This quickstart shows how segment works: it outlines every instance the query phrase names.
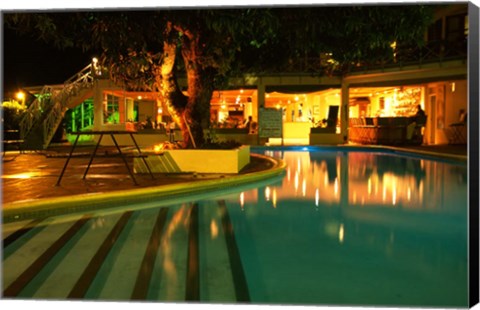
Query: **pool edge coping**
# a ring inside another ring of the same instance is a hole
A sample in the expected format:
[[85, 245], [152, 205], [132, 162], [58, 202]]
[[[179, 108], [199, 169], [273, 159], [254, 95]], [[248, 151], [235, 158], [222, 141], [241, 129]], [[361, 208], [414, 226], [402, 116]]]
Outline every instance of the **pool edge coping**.
[[[53, 209], [72, 209], [77, 212], [83, 209], [87, 210], [91, 209], [92, 205], [101, 203], [107, 201], [110, 203], [130, 201], [141, 198], [143, 201], [153, 199], [164, 199], [170, 196], [177, 196], [187, 194], [195, 194], [204, 191], [212, 191], [236, 185], [241, 185], [251, 182], [256, 182], [269, 179], [279, 175], [285, 171], [286, 163], [280, 159], [258, 154], [251, 153], [251, 156], [257, 156], [268, 160], [274, 163], [273, 167], [268, 169], [244, 174], [232, 175], [223, 178], [206, 180], [192, 181], [169, 185], [162, 185], [131, 189], [119, 191], [101, 192], [82, 194], [69, 195], [58, 197], [34, 199], [8, 203], [2, 205], [2, 222], [19, 217], [25, 212], [37, 214], [45, 213]], [[426, 151], [422, 150], [380, 145], [376, 146], [350, 145], [337, 145], [336, 148], [340, 147], [348, 149], [368, 149], [378, 151], [387, 151], [395, 153], [414, 154], [433, 157], [439, 159], [448, 159], [463, 162], [468, 162], [468, 156]], [[280, 148], [299, 147], [305, 147], [303, 146], [283, 146]], [[325, 147], [325, 145], [313, 145], [313, 147]]]
[[461, 161], [468, 162], [468, 155], [464, 155], [450, 154], [435, 152], [415, 149], [411, 149], [392, 146], [379, 146], [380, 150], [382, 148], [393, 151], [397, 153], [417, 154], [419, 155], [428, 156], [440, 159], [447, 159]]
[[280, 146], [271, 146], [268, 148], [274, 149], [297, 148], [307, 148], [312, 147], [325, 148], [335, 148], [356, 149], [373, 150], [378, 152], [385, 151], [395, 153], [399, 153], [411, 155], [420, 155], [430, 157], [434, 159], [441, 160], [453, 160], [463, 162], [468, 162], [468, 155], [451, 154], [439, 152], [432, 151], [428, 151], [417, 149], [412, 148], [395, 146], [383, 145], [362, 145], [350, 144], [328, 145], [323, 145], [320, 144], [316, 145], [302, 145]]
[[286, 164], [283, 160], [259, 154], [250, 154], [267, 160], [273, 163], [273, 167], [264, 170], [242, 174], [230, 175], [222, 178], [182, 182], [182, 183], [153, 186], [117, 191], [86, 193], [56, 197], [25, 200], [21, 201], [2, 204], [2, 222], [7, 222], [21, 220], [25, 214], [36, 215], [41, 215], [49, 212], [55, 209], [69, 210], [71, 212], [77, 212], [82, 210], [89, 211], [95, 206], [103, 202], [107, 202], [111, 205], [120, 202], [124, 203], [128, 201], [139, 199], [143, 201], [149, 201], [155, 199], [159, 199], [172, 198], [168, 196], [192, 195], [206, 191], [211, 191], [233, 186], [262, 181], [278, 176], [284, 172], [286, 168]]

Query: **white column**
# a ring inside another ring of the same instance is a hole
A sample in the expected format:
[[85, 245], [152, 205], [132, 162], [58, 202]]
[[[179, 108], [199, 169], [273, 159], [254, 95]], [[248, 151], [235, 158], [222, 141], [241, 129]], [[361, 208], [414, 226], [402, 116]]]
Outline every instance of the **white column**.
[[[256, 112], [257, 132], [259, 132], [260, 128], [259, 115], [260, 117], [260, 108], [264, 108], [265, 106], [265, 85], [262, 84], [261, 79], [260, 82], [257, 86], [257, 99]], [[258, 134], [257, 137], [257, 144], [260, 144], [260, 139]], [[254, 115], [254, 119], [255, 121], [255, 117]]]
[[257, 118], [258, 116], [258, 115], [260, 107], [265, 107], [265, 85], [261, 84], [260, 83], [257, 87]]
[[100, 84], [100, 80], [96, 80], [94, 83], [94, 94], [93, 98], [94, 102], [94, 130], [101, 130], [104, 121], [103, 119], [104, 115], [103, 98], [103, 89]]
[[81, 126], [80, 130], [83, 129], [84, 125], [85, 112], [84, 111], [84, 102], [82, 102], [81, 105], [81, 123], [80, 128]]
[[75, 109], [73, 109], [71, 114], [72, 122], [72, 132], [76, 132], [77, 131], [76, 124], [76, 116]]

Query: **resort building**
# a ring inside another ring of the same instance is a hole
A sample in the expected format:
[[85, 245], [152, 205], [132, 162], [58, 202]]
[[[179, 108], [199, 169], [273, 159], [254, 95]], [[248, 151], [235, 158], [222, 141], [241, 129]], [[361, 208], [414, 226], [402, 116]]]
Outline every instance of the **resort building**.
[[[249, 145], [280, 144], [313, 145], [355, 143], [376, 144], [466, 144], [468, 103], [467, 86], [467, 67], [468, 4], [446, 6], [436, 12], [436, 19], [425, 35], [426, 45], [419, 47], [404, 47], [393, 42], [394, 58], [388, 62], [372, 64], [360, 64], [352, 68], [346, 74], [318, 75], [320, 68], [329, 57], [298, 59], [287, 72], [253, 76], [242, 76], [231, 80], [229, 89], [215, 90], [211, 100], [211, 133], [219, 139], [233, 139]], [[23, 120], [21, 129], [28, 147], [47, 148], [55, 134], [62, 136], [62, 131], [67, 132], [89, 129], [100, 130], [124, 130], [135, 129], [139, 132], [137, 139], [140, 145], [151, 145], [172, 139], [168, 134], [172, 125], [166, 106], [157, 93], [128, 91], [107, 79], [97, 67], [94, 62], [62, 85], [25, 89], [37, 97], [29, 106], [32, 115], [43, 113], [42, 117], [31, 117]], [[427, 116], [419, 120], [415, 115], [419, 106]], [[54, 105], [50, 108], [42, 107], [46, 99]], [[177, 130], [173, 139], [180, 140], [181, 136]], [[106, 139], [103, 143], [112, 143]]]

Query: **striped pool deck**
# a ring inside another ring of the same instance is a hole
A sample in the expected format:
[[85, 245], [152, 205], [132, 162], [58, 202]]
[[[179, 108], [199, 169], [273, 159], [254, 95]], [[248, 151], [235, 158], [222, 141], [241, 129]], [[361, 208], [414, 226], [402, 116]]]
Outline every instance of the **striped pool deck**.
[[[158, 208], [143, 212], [130, 210], [117, 214], [105, 216], [92, 214], [78, 215], [74, 220], [66, 221], [56, 218], [46, 218], [30, 221], [4, 224], [3, 229], [3, 247], [4, 252], [3, 269], [3, 296], [8, 299], [23, 298], [79, 300], [115, 300], [196, 301], [250, 302], [249, 292], [225, 200], [219, 200], [216, 208], [201, 208], [197, 203], [171, 208]], [[220, 222], [218, 236], [211, 236], [210, 227], [199, 226], [199, 218], [216, 218]], [[128, 277], [136, 281], [123, 281]]]

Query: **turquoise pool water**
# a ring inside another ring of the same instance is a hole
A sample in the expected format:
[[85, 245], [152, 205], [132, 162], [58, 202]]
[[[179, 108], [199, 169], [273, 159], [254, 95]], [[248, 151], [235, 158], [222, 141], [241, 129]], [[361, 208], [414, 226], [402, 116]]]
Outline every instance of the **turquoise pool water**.
[[119, 206], [119, 212], [113, 211], [40, 218], [34, 221], [23, 221], [3, 224], [3, 298], [40, 299], [134, 300], [274, 304], [285, 304], [466, 307], [468, 298], [467, 195], [467, 168], [465, 164], [390, 153], [359, 151], [337, 148], [298, 148], [272, 149], [258, 148], [253, 151], [284, 159], [287, 164], [285, 175], [267, 182], [205, 195], [200, 199], [191, 200], [187, 197], [168, 205], [157, 202], [140, 206]]

